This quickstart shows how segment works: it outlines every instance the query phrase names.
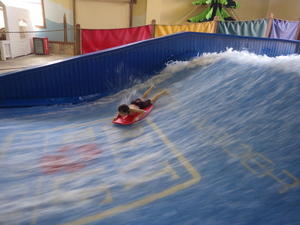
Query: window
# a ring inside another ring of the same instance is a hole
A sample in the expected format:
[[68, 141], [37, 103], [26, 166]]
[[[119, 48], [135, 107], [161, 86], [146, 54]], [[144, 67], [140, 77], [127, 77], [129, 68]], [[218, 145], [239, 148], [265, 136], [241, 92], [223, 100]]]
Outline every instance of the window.
[[19, 20], [19, 26], [20, 34], [20, 38], [22, 39], [26, 38], [27, 24], [25, 20]]
[[0, 5], [0, 40], [6, 40], [6, 35], [5, 30], [6, 32], [5, 25], [4, 12], [4, 8]]
[[30, 15], [32, 23], [34, 26], [42, 28], [45, 27], [44, 5], [44, 0], [43, 0], [14, 0], [14, 2], [13, 4], [19, 7], [28, 9], [30, 11]]
[[4, 10], [2, 6], [0, 6], [0, 29], [5, 28], [4, 14]]

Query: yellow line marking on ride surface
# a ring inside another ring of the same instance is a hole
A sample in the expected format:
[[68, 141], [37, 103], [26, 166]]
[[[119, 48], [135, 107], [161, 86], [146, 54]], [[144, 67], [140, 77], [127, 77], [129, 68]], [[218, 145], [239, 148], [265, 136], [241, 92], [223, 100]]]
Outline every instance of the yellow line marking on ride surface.
[[297, 180], [298, 183], [300, 183], [299, 181], [300, 181], [298, 177], [295, 176], [288, 171], [286, 170], [281, 171], [292, 178], [292, 179]]
[[[275, 162], [268, 158], [262, 154], [257, 152], [248, 144], [240, 143], [240, 148], [241, 152], [235, 154], [229, 147], [230, 143], [225, 142], [221, 142], [224, 140], [228, 140], [232, 139], [233, 143], [238, 143], [242, 141], [238, 140], [234, 140], [231, 135], [229, 135], [226, 131], [222, 131], [220, 127], [206, 126], [199, 124], [196, 127], [201, 130], [212, 130], [209, 132], [215, 131], [216, 134], [212, 135], [216, 142], [215, 146], [220, 146], [226, 154], [227, 153], [230, 157], [238, 160], [242, 166], [248, 170], [251, 173], [259, 178], [267, 176], [271, 178], [276, 182], [283, 186], [279, 189], [279, 193], [283, 193], [287, 191], [300, 185], [300, 179], [292, 174], [286, 170], [280, 170]], [[286, 183], [286, 178], [292, 179], [292, 183]], [[281, 178], [285, 174], [285, 179]], [[256, 165], [257, 170], [254, 169]]]
[[1, 146], [0, 151], [0, 159], [3, 157], [8, 148], [8, 147], [11, 143], [14, 137], [14, 133], [10, 133], [12, 134], [7, 135], [4, 140], [4, 144]]
[[149, 174], [142, 178], [138, 181], [130, 183], [126, 183], [125, 185], [125, 189], [129, 189], [136, 186], [137, 185], [141, 183], [148, 182], [155, 179], [163, 176], [167, 174], [170, 174], [172, 180], [180, 178], [179, 177], [179, 176], [175, 171], [170, 165], [165, 165], [165, 167], [161, 170], [158, 172], [154, 172]]
[[156, 124], [152, 122], [148, 122], [153, 129], [159, 136], [165, 144], [167, 146], [168, 146], [171, 151], [179, 160], [184, 166], [193, 176], [194, 178], [198, 178], [200, 182], [201, 177], [200, 175], [183, 155], [168, 138], [159, 128]]
[[192, 176], [192, 179], [180, 184], [176, 185], [158, 193], [150, 195], [144, 198], [138, 200], [129, 204], [121, 205], [111, 209], [109, 209], [98, 214], [93, 215], [82, 218], [72, 222], [66, 223], [63, 225], [79, 225], [91, 223], [105, 218], [116, 214], [131, 210], [145, 205], [173, 194], [177, 192], [185, 189], [197, 183], [201, 180], [201, 176], [198, 172], [190, 163], [184, 156], [168, 138], [159, 128], [153, 121], [147, 120], [148, 123], [167, 147], [169, 148], [171, 153], [175, 155], [178, 160]]
[[[94, 125], [104, 121], [108, 121], [111, 119], [109, 118], [102, 118], [102, 119], [90, 121], [89, 122], [79, 123], [69, 124], [46, 129], [34, 130], [24, 130], [16, 131], [11, 133], [6, 136], [1, 147], [0, 148], [0, 159], [3, 157], [8, 148], [11, 144], [13, 139], [18, 135], [23, 135], [36, 134], [34, 133], [40, 134], [42, 133], [47, 134], [47, 132], [53, 132], [58, 131], [63, 129], [78, 128]], [[25, 147], [23, 146], [16, 146], [15, 145], [14, 150], [18, 149], [22, 149], [21, 150]], [[36, 147], [36, 145], [31, 146], [29, 145], [24, 146], [26, 147], [27, 148]]]
[[[35, 206], [37, 205], [33, 206], [31, 219], [31, 225], [33, 225], [37, 224], [38, 217], [37, 206]], [[42, 191], [42, 178], [40, 178], [42, 177], [38, 178], [37, 187], [37, 195], [40, 195]]]
[[17, 132], [19, 134], [38, 133], [43, 132], [55, 131], [64, 129], [75, 128], [86, 128], [86, 126], [94, 125], [99, 123], [108, 119], [104, 118], [102, 119], [96, 120], [80, 123], [73, 123], [65, 125], [55, 127], [46, 129], [34, 130], [30, 131], [26, 130], [25, 131]]

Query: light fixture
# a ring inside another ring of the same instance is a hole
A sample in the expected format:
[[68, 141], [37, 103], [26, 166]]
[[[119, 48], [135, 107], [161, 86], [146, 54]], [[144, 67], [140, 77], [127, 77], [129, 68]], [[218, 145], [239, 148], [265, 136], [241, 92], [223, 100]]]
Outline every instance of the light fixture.
[[21, 19], [20, 21], [19, 19], [19, 26], [22, 27], [27, 27], [28, 26], [25, 20]]

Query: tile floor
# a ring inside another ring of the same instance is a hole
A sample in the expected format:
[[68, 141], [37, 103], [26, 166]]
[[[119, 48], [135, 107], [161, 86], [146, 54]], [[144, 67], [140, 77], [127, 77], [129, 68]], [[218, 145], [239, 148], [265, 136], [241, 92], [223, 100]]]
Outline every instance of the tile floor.
[[52, 55], [54, 54], [46, 55], [40, 55], [30, 54], [30, 55], [19, 57], [12, 59], [8, 59], [5, 61], [1, 61], [0, 59], [0, 76], [8, 72], [10, 72], [24, 69], [29, 68], [33, 66], [44, 65], [55, 61], [60, 60], [71, 57], [73, 56], [68, 55]]

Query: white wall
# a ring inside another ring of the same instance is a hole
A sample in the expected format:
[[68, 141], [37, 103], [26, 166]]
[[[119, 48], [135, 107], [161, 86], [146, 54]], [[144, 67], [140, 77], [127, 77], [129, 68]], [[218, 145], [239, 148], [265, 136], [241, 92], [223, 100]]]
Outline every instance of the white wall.
[[[25, 38], [21, 38], [20, 33], [8, 33], [7, 35], [7, 39], [9, 40], [11, 44], [12, 56], [15, 57], [29, 54], [33, 52], [33, 48], [32, 39], [33, 35], [31, 33], [27, 33], [25, 34]], [[26, 30], [28, 31], [32, 31], [33, 29], [30, 19], [30, 15], [28, 10], [22, 8], [18, 8], [9, 6], [6, 7], [7, 17], [7, 23], [8, 27], [7, 28], [9, 32], [16, 32], [20, 31], [19, 22], [21, 19], [26, 21], [27, 25]]]

